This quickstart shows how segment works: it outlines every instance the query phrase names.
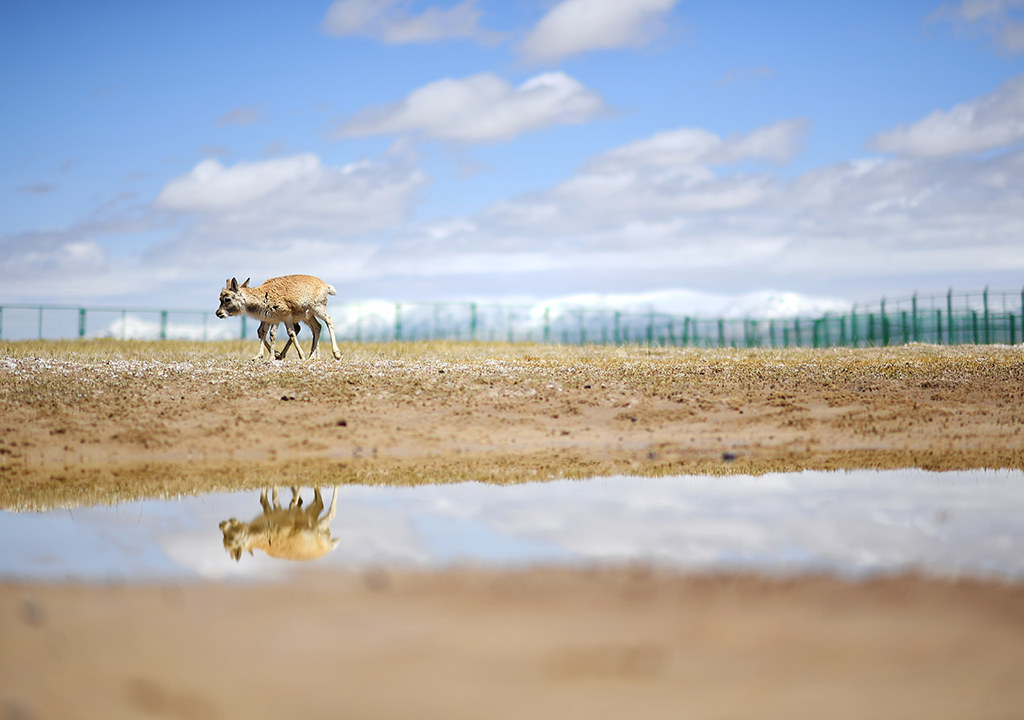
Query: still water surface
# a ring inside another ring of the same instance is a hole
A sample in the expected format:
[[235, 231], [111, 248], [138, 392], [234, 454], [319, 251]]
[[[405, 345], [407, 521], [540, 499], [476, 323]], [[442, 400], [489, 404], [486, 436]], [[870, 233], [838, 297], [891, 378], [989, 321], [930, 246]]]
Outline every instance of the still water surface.
[[[281, 509], [275, 511], [269, 495], [265, 514], [258, 490], [100, 507], [33, 513], [0, 513], [0, 579], [87, 580], [279, 579], [305, 569], [395, 567], [434, 569], [457, 565], [506, 568], [528, 565], [584, 565], [643, 562], [689, 571], [748, 570], [775, 572], [822, 571], [852, 576], [912, 569], [935, 574], [978, 575], [1024, 580], [1024, 474], [1019, 471], [976, 471], [941, 473], [902, 471], [815, 472], [727, 477], [683, 476], [656, 478], [619, 477], [501, 486], [472, 483], [410, 487], [342, 486], [338, 491], [335, 517], [329, 518], [332, 488], [323, 488], [323, 508], [317, 507], [312, 488], [301, 489], [302, 512], [288, 512], [291, 490], [280, 489]], [[321, 558], [301, 563], [269, 556], [259, 545], [235, 560], [224, 541], [240, 527], [261, 540], [263, 548], [277, 554], [322, 554]], [[287, 518], [305, 520], [306, 530], [280, 529]]]

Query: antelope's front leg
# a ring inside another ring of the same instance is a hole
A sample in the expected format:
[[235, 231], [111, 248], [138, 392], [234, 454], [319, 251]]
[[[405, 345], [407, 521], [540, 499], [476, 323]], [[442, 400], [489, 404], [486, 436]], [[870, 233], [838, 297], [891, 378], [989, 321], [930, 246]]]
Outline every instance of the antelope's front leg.
[[277, 323], [262, 321], [257, 331], [257, 334], [260, 342], [259, 347], [259, 352], [252, 360], [259, 361], [264, 357], [265, 351], [269, 352], [269, 359], [274, 359], [275, 355], [274, 346], [277, 328]]

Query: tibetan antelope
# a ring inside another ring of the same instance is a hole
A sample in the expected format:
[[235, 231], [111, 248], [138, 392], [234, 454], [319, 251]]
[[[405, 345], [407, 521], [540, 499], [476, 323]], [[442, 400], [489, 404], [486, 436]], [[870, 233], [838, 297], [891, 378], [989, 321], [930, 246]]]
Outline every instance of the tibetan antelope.
[[320, 558], [337, 546], [340, 540], [331, 538], [329, 524], [336, 514], [338, 487], [334, 486], [332, 499], [327, 515], [320, 517], [324, 505], [320, 489], [314, 488], [315, 497], [312, 505], [305, 509], [297, 487], [292, 487], [292, 499], [287, 509], [281, 508], [276, 487], [272, 489], [272, 498], [268, 500], [266, 489], [262, 490], [260, 499], [264, 512], [247, 524], [233, 518], [220, 523], [224, 546], [234, 560], [239, 561], [244, 550], [252, 554], [254, 549], [260, 549], [272, 557], [293, 560], [310, 560]]
[[[326, 323], [331, 340], [333, 357], [341, 359], [341, 353], [336, 341], [333, 321], [326, 309], [328, 296], [336, 294], [335, 288], [316, 277], [305, 275], [291, 275], [267, 280], [261, 285], [249, 288], [249, 279], [240, 285], [234, 277], [226, 281], [226, 287], [220, 291], [220, 304], [216, 312], [217, 317], [224, 318], [245, 313], [261, 322], [257, 332], [260, 342], [259, 352], [252, 360], [263, 359], [265, 349], [271, 358], [283, 357], [294, 343], [301, 360], [305, 357], [303, 351], [296, 338], [300, 321], [309, 325], [313, 335], [309, 358], [319, 357], [318, 345], [322, 327], [318, 318]], [[290, 339], [280, 355], [276, 357], [273, 345], [277, 326], [283, 322]]]

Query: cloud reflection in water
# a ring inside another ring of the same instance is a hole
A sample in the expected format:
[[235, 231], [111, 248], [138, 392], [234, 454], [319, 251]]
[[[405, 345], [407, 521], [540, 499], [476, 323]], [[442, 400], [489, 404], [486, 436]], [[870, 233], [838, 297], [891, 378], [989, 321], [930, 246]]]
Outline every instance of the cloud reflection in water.
[[[877, 472], [771, 474], [762, 476], [634, 478], [618, 477], [505, 486], [469, 483], [408, 488], [348, 486], [340, 488], [336, 517], [330, 523], [330, 536], [338, 541], [337, 548], [310, 565], [318, 569], [384, 566], [435, 568], [458, 564], [497, 567], [531, 565], [648, 562], [689, 571], [748, 569], [776, 572], [825, 571], [847, 575], [912, 569], [941, 574], [993, 574], [1024, 579], [1024, 474], [1019, 471], [973, 471], [946, 473], [904, 470]], [[271, 578], [284, 576], [299, 566], [256, 553], [235, 563], [225, 551], [218, 524], [230, 516], [250, 517], [260, 510], [259, 492], [242, 492], [110, 508], [65, 511], [28, 515], [0, 514], [0, 576], [43, 578], [78, 577], [88, 579]], [[312, 489], [302, 491], [308, 504]]]

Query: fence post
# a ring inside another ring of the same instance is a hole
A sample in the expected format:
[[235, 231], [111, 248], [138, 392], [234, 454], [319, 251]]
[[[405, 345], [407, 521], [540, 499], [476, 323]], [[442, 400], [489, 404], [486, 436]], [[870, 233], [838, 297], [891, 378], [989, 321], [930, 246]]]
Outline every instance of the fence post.
[[545, 306], [544, 313], [544, 343], [550, 343], [550, 308]]
[[578, 319], [579, 331], [580, 339], [579, 343], [581, 346], [586, 344], [586, 337], [585, 322], [584, 318], [585, 310], [581, 309], [579, 312]]
[[85, 308], [79, 308], [79, 338], [84, 338], [86, 333], [86, 312], [87, 312]]
[[167, 340], [167, 330], [168, 310], [162, 310], [161, 313], [160, 336], [160, 340]]
[[[947, 294], [947, 304], [948, 326], [948, 344], [950, 345], [954, 344], [954, 330], [955, 332], [952, 300], [953, 290], [951, 286]], [[1024, 293], [1022, 293], [1022, 297], [1024, 297]]]
[[990, 318], [988, 296], [988, 286], [986, 286], [983, 292], [984, 320], [984, 341], [986, 345], [990, 343]]
[[798, 316], [794, 321], [795, 347], [802, 347], [802, 343], [800, 322], [800, 318]]
[[885, 310], [885, 299], [883, 298], [881, 302], [880, 313], [881, 313], [882, 335], [882, 342], [883, 346], [888, 346], [890, 342], [890, 329], [888, 319]]
[[401, 303], [395, 303], [395, 316], [394, 337], [395, 341], [401, 341], [402, 339]]
[[725, 318], [718, 318], [718, 347], [721, 348], [725, 347], [724, 319]]
[[852, 347], [858, 347], [858, 335], [856, 309], [856, 305], [854, 305], [851, 311], [851, 341]]
[[246, 328], [246, 315], [243, 313], [241, 316], [241, 339], [245, 341], [247, 333]]
[[936, 344], [941, 345], [942, 343], [942, 312], [940, 309], [936, 309]]
[[648, 347], [653, 346], [654, 320], [654, 313], [651, 311], [647, 328], [647, 343]]
[[917, 292], [915, 291], [912, 297], [912, 333], [914, 342], [920, 342], [919, 332]]
[[846, 324], [846, 314], [840, 316], [840, 333], [839, 346], [843, 347], [847, 347]]
[[477, 316], [477, 303], [471, 303], [471, 315], [470, 338], [471, 341], [475, 341], [476, 339], [478, 321]]

